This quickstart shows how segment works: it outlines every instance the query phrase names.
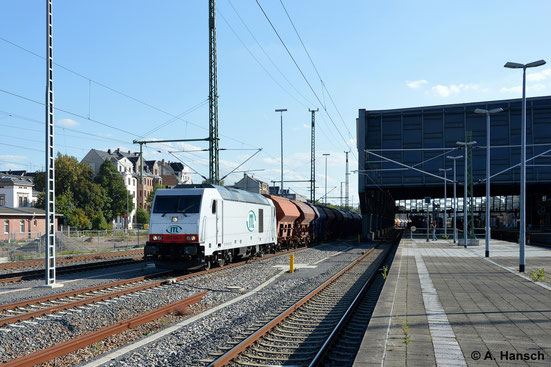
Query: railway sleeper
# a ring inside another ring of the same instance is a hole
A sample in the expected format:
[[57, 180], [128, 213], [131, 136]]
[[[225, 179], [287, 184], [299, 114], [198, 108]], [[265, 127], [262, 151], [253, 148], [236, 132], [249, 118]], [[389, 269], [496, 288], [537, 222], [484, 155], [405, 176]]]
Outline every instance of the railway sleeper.
[[319, 343], [308, 343], [298, 344], [294, 343], [290, 345], [285, 345], [268, 343], [264, 340], [260, 340], [256, 344], [269, 348], [276, 348], [297, 349], [299, 348], [304, 349], [312, 349], [316, 351], [319, 350]]
[[272, 331], [270, 334], [271, 335], [278, 338], [289, 339], [308, 340], [312, 341], [314, 340], [325, 341], [328, 334], [329, 333], [322, 333], [325, 335], [317, 335], [313, 336], [312, 334], [308, 334], [304, 337], [305, 336], [298, 336], [290, 334], [283, 334]]
[[303, 334], [323, 331], [323, 332], [327, 331], [331, 332], [334, 328], [334, 323], [330, 323], [332, 324], [328, 326], [324, 326], [328, 324], [325, 323], [321, 323], [316, 326], [308, 328], [310, 330], [302, 332], [297, 330], [304, 330], [305, 328], [296, 327], [288, 325], [281, 325], [278, 330], [284, 331], [281, 329], [286, 329], [290, 330], [295, 333], [299, 333]]
[[300, 357], [291, 356], [291, 358], [271, 357], [258, 356], [252, 355], [248, 353], [244, 353], [243, 356], [247, 357], [247, 358], [266, 361], [272, 361], [295, 362], [293, 363], [300, 362], [305, 362], [310, 360], [311, 359], [310, 354], [308, 357], [304, 357], [300, 358]]

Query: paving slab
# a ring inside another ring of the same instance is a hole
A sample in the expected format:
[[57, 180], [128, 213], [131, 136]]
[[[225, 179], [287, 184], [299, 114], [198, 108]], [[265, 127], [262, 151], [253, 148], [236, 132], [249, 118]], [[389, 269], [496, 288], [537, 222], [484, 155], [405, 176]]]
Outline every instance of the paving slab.
[[[490, 258], [484, 258], [484, 245], [465, 249], [455, 245], [449, 239], [427, 242], [423, 239], [402, 239], [356, 359], [354, 367], [384, 366], [551, 366], [551, 274], [551, 249], [526, 245], [526, 273], [518, 273], [519, 244], [495, 240], [490, 243]], [[530, 271], [545, 268], [547, 277], [534, 283]]]

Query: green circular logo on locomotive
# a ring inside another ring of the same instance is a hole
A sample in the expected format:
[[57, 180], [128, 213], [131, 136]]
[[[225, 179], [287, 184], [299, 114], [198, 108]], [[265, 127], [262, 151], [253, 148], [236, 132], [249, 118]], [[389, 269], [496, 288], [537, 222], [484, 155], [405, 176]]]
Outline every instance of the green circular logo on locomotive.
[[248, 214], [248, 217], [246, 223], [247, 228], [249, 232], [253, 232], [255, 228], [257, 218], [255, 212], [252, 210], [250, 210]]

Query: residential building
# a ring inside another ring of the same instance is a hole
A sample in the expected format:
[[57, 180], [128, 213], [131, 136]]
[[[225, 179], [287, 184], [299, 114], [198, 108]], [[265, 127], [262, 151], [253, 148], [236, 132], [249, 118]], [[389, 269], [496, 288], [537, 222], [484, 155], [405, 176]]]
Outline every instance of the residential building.
[[139, 208], [143, 208], [147, 209], [147, 199], [157, 184], [158, 185], [162, 185], [162, 180], [161, 176], [155, 175], [147, 171], [144, 171], [142, 180], [142, 184], [140, 184], [140, 179], [139, 174], [137, 175], [138, 189], [137, 204]]
[[5, 206], [15, 208], [25, 208], [32, 207], [36, 201], [36, 197], [33, 196], [33, 178], [25, 176], [4, 175], [0, 175], [0, 206]]
[[177, 185], [182, 184], [191, 184], [192, 182], [188, 167], [184, 166], [184, 164], [178, 162], [174, 162], [166, 161], [163, 158], [158, 164], [159, 169], [162, 180], [164, 186], [171, 188]]
[[[2, 206], [0, 206], [0, 241], [25, 239], [30, 238], [36, 238], [45, 234], [45, 211], [43, 210], [32, 207], [24, 208], [17, 208]], [[58, 223], [60, 214], [56, 214], [56, 220], [55, 227], [58, 228]]]
[[[138, 206], [137, 193], [139, 189], [135, 171], [135, 164], [129, 150], [127, 154], [120, 151], [120, 149], [103, 151], [94, 149], [91, 149], [81, 162], [89, 164], [94, 171], [95, 176], [98, 174], [101, 166], [106, 160], [112, 162], [117, 171], [121, 174], [128, 194], [128, 200], [132, 200], [134, 209], [128, 214], [128, 228], [133, 228], [133, 226], [136, 210]], [[116, 227], [124, 228], [126, 219], [122, 216], [118, 216], [115, 220], [113, 224]]]
[[260, 180], [248, 175], [244, 172], [244, 177], [240, 180], [235, 183], [234, 186], [236, 188], [251, 192], [263, 194], [269, 194], [269, 187], [268, 183], [266, 183]]

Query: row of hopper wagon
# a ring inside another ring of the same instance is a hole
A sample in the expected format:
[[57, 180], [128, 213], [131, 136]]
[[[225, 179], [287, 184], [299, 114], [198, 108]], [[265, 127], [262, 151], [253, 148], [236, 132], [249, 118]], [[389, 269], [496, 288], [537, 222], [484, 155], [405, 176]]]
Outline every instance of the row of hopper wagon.
[[308, 245], [325, 241], [329, 241], [358, 235], [361, 230], [361, 216], [355, 212], [337, 209], [289, 199], [282, 197], [271, 195], [263, 195], [273, 201], [276, 211], [278, 242], [277, 246], [280, 248], [295, 248], [302, 245]]

